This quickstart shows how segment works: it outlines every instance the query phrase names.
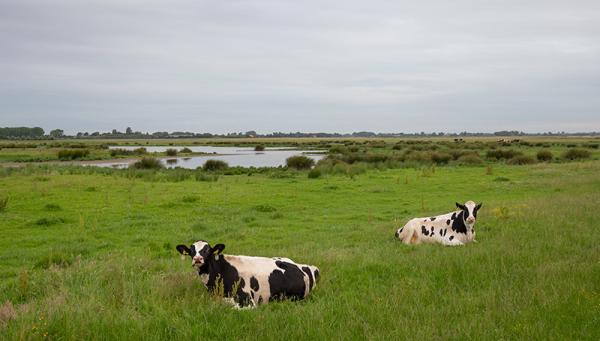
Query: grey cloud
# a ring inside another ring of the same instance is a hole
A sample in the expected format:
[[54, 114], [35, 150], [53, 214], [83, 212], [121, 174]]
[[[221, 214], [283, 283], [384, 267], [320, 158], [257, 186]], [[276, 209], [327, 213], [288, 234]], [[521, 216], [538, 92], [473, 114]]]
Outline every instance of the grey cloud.
[[224, 1], [21, 1], [0, 2], [0, 104], [0, 125], [41, 125], [46, 128], [63, 127], [69, 132], [130, 127], [141, 130], [179, 130], [225, 132], [255, 129], [262, 132], [299, 130], [308, 131], [491, 131], [503, 129], [588, 131], [600, 129], [598, 117], [600, 81], [600, 4], [596, 1], [434, 1], [408, 2], [384, 1]]

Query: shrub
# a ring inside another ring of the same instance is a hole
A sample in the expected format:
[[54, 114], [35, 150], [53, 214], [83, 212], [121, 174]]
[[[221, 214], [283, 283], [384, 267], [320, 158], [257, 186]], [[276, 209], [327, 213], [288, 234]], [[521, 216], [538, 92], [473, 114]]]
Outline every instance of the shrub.
[[551, 161], [553, 159], [553, 155], [551, 151], [547, 150], [540, 150], [537, 154], [536, 156], [537, 160], [543, 162], [547, 161]]
[[322, 173], [320, 169], [316, 168], [312, 169], [311, 169], [308, 174], [308, 178], [314, 179], [317, 178], [321, 177]]
[[594, 149], [598, 149], [600, 145], [597, 143], [586, 143], [588, 144], [583, 144], [583, 147], [588, 148]]
[[263, 145], [256, 145], [254, 148], [255, 151], [263, 151], [265, 150], [265, 146]]
[[141, 147], [133, 150], [119, 149], [121, 148], [111, 149], [109, 153], [109, 154], [114, 157], [114, 156], [123, 155], [143, 155], [147, 153], [147, 152], [146, 148]]
[[432, 152], [430, 155], [432, 161], [437, 164], [446, 164], [452, 159], [452, 155], [451, 155], [447, 153], [436, 152]]
[[130, 168], [139, 169], [161, 169], [165, 167], [162, 164], [158, 159], [150, 157], [144, 157], [130, 166]]
[[459, 163], [465, 165], [478, 165], [482, 163], [483, 161], [478, 155], [472, 154], [466, 154], [459, 157], [458, 160]]
[[510, 179], [505, 177], [498, 177], [494, 179], [494, 181], [499, 182], [506, 182], [510, 181]]
[[170, 148], [165, 151], [167, 156], [176, 156], [178, 152], [177, 151], [176, 149]]
[[536, 160], [531, 157], [523, 155], [519, 155], [507, 160], [507, 164], [514, 165], [521, 165], [534, 164]]
[[287, 167], [292, 168], [299, 169], [297, 170], [304, 169], [309, 169], [313, 167], [314, 163], [315, 163], [313, 159], [306, 156], [299, 155], [297, 156], [292, 156], [286, 159], [286, 163]]
[[0, 212], [2, 212], [6, 210], [8, 204], [9, 198], [8, 196], [4, 197], [0, 197]]
[[490, 150], [486, 153], [486, 157], [492, 159], [500, 160], [501, 159], [511, 159], [517, 156], [523, 155], [522, 154], [522, 152], [516, 151], [511, 149], [509, 150], [503, 150], [497, 149], [499, 150]]
[[58, 158], [61, 160], [73, 160], [82, 158], [88, 156], [90, 152], [86, 149], [82, 150], [60, 150], [58, 153]]
[[346, 154], [348, 153], [348, 149], [346, 146], [340, 145], [335, 145], [331, 147], [329, 151], [332, 154]]
[[207, 160], [203, 166], [204, 171], [215, 171], [224, 170], [228, 168], [228, 164], [224, 161], [220, 160], [210, 159], [211, 160]]
[[586, 159], [590, 157], [591, 157], [591, 152], [586, 150], [580, 149], [569, 149], [562, 155], [563, 159], [572, 160]]
[[179, 152], [182, 153], [186, 153], [188, 154], [193, 152], [192, 150], [186, 147], [185, 147]]

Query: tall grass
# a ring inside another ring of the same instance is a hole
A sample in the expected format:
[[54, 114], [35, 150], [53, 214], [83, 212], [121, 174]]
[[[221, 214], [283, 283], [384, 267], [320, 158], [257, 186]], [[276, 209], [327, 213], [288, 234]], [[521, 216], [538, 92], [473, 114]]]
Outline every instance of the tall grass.
[[86, 149], [82, 150], [77, 149], [75, 150], [60, 150], [57, 155], [59, 160], [71, 160], [80, 159], [86, 157], [90, 154], [90, 151]]

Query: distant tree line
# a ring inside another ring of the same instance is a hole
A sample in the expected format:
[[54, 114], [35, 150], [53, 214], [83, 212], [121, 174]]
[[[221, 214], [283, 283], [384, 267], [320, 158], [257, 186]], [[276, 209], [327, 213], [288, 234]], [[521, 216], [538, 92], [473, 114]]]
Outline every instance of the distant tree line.
[[341, 138], [354, 137], [373, 138], [377, 137], [381, 138], [390, 137], [448, 137], [487, 136], [594, 136], [600, 136], [600, 132], [580, 132], [576, 133], [556, 132], [530, 133], [519, 131], [499, 131], [492, 133], [468, 132], [464, 131], [459, 133], [431, 132], [397, 133], [379, 133], [364, 131], [349, 133], [332, 133], [318, 132], [314, 133], [296, 132], [274, 132], [266, 134], [260, 134], [255, 131], [239, 132], [234, 132], [223, 134], [199, 133], [180, 131], [169, 132], [165, 131], [160, 131], [151, 133], [147, 132], [133, 131], [132, 127], [127, 127], [123, 133], [114, 128], [109, 132], [79, 132], [74, 135], [65, 135], [63, 129], [57, 129], [51, 130], [46, 136], [43, 129], [39, 127], [6, 127], [0, 129], [0, 139], [33, 139], [50, 138], [54, 139], [63, 138], [75, 138], [86, 139], [101, 138], [105, 139], [110, 138], [143, 138], [147, 139], [158, 138], [262, 138], [266, 137], [285, 138]]
[[3, 127], [5, 128], [0, 127], [0, 138], [38, 138], [44, 136], [44, 130], [39, 127], [32, 127], [34, 128], [26, 127]]

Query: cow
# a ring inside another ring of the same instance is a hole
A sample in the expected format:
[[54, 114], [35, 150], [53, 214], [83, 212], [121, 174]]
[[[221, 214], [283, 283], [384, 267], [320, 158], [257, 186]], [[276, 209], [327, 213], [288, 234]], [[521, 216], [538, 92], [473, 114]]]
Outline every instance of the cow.
[[442, 215], [425, 218], [414, 218], [410, 220], [401, 228], [396, 231], [395, 236], [406, 244], [437, 243], [449, 246], [455, 246], [462, 245], [475, 240], [475, 232], [474, 225], [476, 221], [478, 210], [482, 207], [482, 203], [478, 204], [472, 201], [468, 201], [463, 205], [456, 203], [456, 205], [459, 210]]
[[177, 245], [176, 249], [180, 254], [189, 256], [192, 261], [192, 265], [197, 271], [202, 282], [209, 292], [225, 296], [236, 308], [252, 308], [270, 301], [288, 298], [292, 300], [299, 300], [307, 297], [310, 291], [314, 289], [320, 277], [319, 269], [314, 266], [296, 263], [288, 258], [276, 257], [272, 258], [222, 254], [226, 245], [218, 244], [211, 246], [207, 241], [199, 240], [189, 247], [185, 245]]

